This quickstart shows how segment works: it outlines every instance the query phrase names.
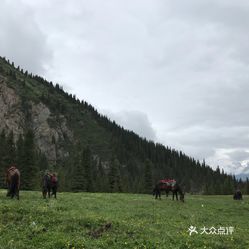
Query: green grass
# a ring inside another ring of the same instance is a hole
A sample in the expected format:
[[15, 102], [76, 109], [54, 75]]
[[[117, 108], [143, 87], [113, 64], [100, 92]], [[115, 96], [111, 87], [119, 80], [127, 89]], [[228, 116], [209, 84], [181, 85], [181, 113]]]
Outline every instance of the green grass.
[[[116, 248], [182, 248], [210, 248], [223, 249], [236, 248], [240, 249], [249, 248], [249, 200], [246, 196], [243, 202], [233, 201], [231, 196], [187, 196], [185, 204], [164, 198], [160, 201], [155, 201], [150, 195], [96, 193], [58, 193], [58, 199], [42, 200], [40, 192], [21, 192], [21, 201], [6, 199], [4, 189], [0, 193], [0, 249], [35, 249], [44, 248], [48, 249], [73, 248]], [[234, 227], [233, 235], [205, 235], [197, 234], [190, 236], [187, 229], [192, 225], [196, 226], [198, 230], [203, 227]], [[111, 224], [110, 228], [103, 228], [107, 223]]]

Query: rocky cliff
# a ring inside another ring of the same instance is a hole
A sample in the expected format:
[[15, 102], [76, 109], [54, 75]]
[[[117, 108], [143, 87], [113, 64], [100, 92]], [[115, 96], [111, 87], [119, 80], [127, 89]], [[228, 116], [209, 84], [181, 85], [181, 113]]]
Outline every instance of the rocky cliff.
[[[58, 158], [62, 158], [68, 156], [68, 152], [63, 150], [59, 145], [60, 143], [64, 141], [66, 135], [68, 140], [73, 142], [73, 132], [68, 128], [66, 118], [62, 115], [60, 115], [59, 119], [52, 114], [48, 107], [41, 102], [35, 103], [34, 101], [28, 100], [26, 106], [26, 110], [22, 110], [22, 100], [16, 91], [7, 85], [7, 80], [4, 76], [0, 74], [0, 130], [13, 131], [15, 142], [18, 138], [19, 134], [23, 134], [26, 127], [26, 113], [30, 114], [29, 124], [34, 132], [36, 144], [38, 149], [43, 153], [44, 153], [50, 162], [55, 162]], [[50, 126], [51, 123], [56, 123], [55, 127]]]

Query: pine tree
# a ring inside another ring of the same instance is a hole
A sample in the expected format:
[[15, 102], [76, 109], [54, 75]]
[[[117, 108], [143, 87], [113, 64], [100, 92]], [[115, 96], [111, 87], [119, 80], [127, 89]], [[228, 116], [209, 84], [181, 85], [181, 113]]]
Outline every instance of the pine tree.
[[1, 188], [5, 187], [5, 172], [8, 166], [7, 162], [6, 161], [6, 139], [5, 130], [2, 130], [1, 134], [0, 135], [0, 186]]
[[85, 186], [85, 190], [88, 192], [92, 192], [93, 190], [93, 180], [92, 169], [92, 165], [91, 152], [89, 147], [88, 147], [84, 149], [82, 153], [81, 163], [83, 168], [84, 168], [84, 176], [86, 185]]
[[116, 158], [111, 161], [109, 173], [109, 184], [110, 192], [122, 192], [121, 180], [120, 173], [120, 163], [117, 158]]
[[8, 134], [6, 142], [6, 162], [8, 165], [9, 166], [13, 164], [16, 164], [16, 150], [15, 146], [14, 139], [13, 131], [12, 131]]
[[108, 181], [105, 170], [104, 171], [103, 165], [101, 160], [100, 159], [97, 163], [96, 161], [97, 173], [95, 181], [97, 183], [97, 187], [95, 187], [95, 191], [102, 192], [108, 192], [109, 190]]
[[144, 189], [145, 193], [151, 193], [152, 191], [152, 165], [151, 161], [147, 159], [145, 163], [144, 181]]
[[39, 168], [39, 170], [44, 172], [45, 170], [49, 168], [48, 160], [47, 159], [45, 155], [41, 153], [40, 152], [37, 156], [37, 160], [35, 161], [37, 161], [37, 165]]
[[98, 178], [98, 159], [97, 161], [95, 157], [95, 160], [91, 154], [91, 165], [92, 181], [92, 187], [91, 191], [94, 192], [99, 191], [97, 190], [101, 187], [97, 184], [95, 183], [99, 183]]
[[35, 160], [35, 152], [34, 135], [32, 130], [28, 130], [25, 135], [24, 139], [23, 156], [23, 163], [21, 175], [23, 189], [31, 190], [35, 188], [38, 184], [38, 171]]
[[84, 191], [85, 187], [85, 178], [84, 169], [80, 161], [80, 157], [79, 152], [75, 151], [73, 157], [73, 165], [74, 167], [72, 177], [72, 182], [71, 187], [72, 191], [77, 192]]
[[23, 136], [20, 134], [17, 141], [16, 146], [16, 156], [17, 166], [21, 173], [22, 171], [23, 173], [24, 163], [25, 165], [24, 160], [25, 160], [24, 157], [24, 145]]

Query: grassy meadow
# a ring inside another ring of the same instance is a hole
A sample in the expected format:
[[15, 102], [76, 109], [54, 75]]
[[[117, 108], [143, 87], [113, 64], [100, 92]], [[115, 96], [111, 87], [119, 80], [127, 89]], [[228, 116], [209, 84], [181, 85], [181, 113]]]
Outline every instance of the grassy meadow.
[[[40, 192], [29, 192], [21, 191], [20, 200], [12, 200], [5, 197], [6, 190], [0, 190], [0, 249], [52, 249], [115, 248], [130, 248], [137, 249], [154, 248], [181, 249], [185, 248], [236, 249], [249, 248], [249, 197], [244, 197], [244, 201], [233, 201], [231, 196], [186, 196], [186, 203], [177, 202], [163, 196], [162, 201], [154, 200], [150, 195], [95, 193], [59, 193], [57, 199], [43, 200]], [[200, 234], [202, 227], [210, 228], [233, 227], [234, 231], [230, 235], [210, 234]], [[189, 229], [191, 225], [196, 227], [198, 234], [189, 235]]]

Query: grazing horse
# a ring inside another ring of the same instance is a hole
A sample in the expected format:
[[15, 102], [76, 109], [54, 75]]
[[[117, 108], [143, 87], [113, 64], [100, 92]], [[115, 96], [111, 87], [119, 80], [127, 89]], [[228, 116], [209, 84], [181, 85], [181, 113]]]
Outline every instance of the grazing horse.
[[236, 190], [236, 192], [234, 194], [233, 199], [236, 200], [242, 200], [243, 199], [242, 196], [242, 192], [240, 190]]
[[20, 181], [20, 173], [18, 169], [14, 166], [11, 166], [6, 172], [6, 183], [8, 191], [6, 196], [10, 196], [12, 199], [15, 195], [19, 201], [19, 197]]
[[172, 187], [171, 192], [172, 190], [173, 195], [172, 199], [173, 197], [173, 201], [175, 196], [176, 196], [176, 200], [178, 201], [178, 192], [180, 195], [180, 199], [183, 203], [184, 201], [184, 194], [180, 186], [176, 183], [176, 185]]
[[172, 196], [172, 200], [174, 200], [176, 196], [176, 200], [178, 200], [178, 192], [180, 195], [180, 199], [183, 203], [184, 201], [184, 194], [181, 188], [178, 183], [174, 180], [170, 179], [163, 179], [165, 180], [160, 180], [156, 185], [153, 192], [156, 194], [156, 200], [159, 195], [159, 199], [161, 196], [161, 191], [165, 191], [166, 195], [167, 198], [170, 191], [171, 191], [173, 195]]
[[47, 173], [43, 176], [42, 181], [42, 193], [44, 200], [45, 198], [46, 200], [47, 194], [50, 199], [51, 194], [51, 175], [48, 173]]

